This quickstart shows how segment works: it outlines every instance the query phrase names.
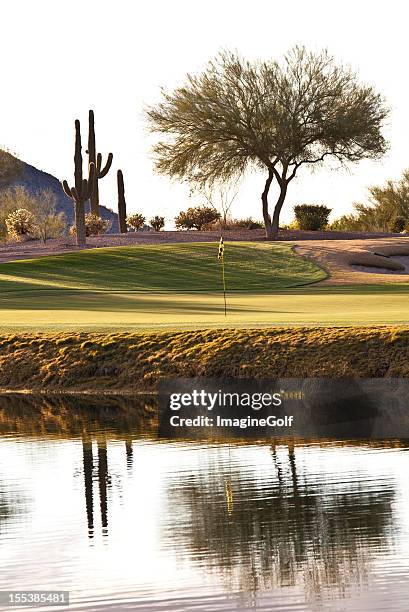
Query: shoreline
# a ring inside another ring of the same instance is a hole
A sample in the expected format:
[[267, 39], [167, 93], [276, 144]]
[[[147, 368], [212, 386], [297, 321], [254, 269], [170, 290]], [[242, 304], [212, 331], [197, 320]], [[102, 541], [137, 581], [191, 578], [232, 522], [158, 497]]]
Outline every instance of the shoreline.
[[22, 395], [34, 394], [111, 395], [127, 397], [154, 393], [160, 380], [164, 378], [185, 378], [202, 377], [225, 378], [301, 378], [306, 377], [329, 378], [376, 378], [409, 377], [409, 324], [353, 327], [285, 327], [242, 329], [213, 329], [182, 331], [103, 333], [40, 333], [0, 334], [0, 396], [18, 392]]

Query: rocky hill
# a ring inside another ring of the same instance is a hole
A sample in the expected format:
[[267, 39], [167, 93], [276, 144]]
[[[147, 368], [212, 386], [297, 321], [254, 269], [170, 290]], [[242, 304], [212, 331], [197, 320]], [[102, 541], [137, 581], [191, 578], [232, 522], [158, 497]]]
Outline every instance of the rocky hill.
[[[55, 193], [57, 204], [57, 212], [64, 212], [67, 219], [68, 224], [72, 225], [74, 218], [74, 208], [72, 200], [65, 195], [60, 182], [56, 177], [20, 160], [19, 163], [19, 177], [6, 185], [0, 185], [0, 190], [20, 185], [25, 187], [30, 193], [37, 193], [48, 188]], [[105, 207], [101, 205], [100, 210], [101, 217], [111, 221], [110, 233], [116, 233], [118, 230], [118, 225], [117, 214]]]

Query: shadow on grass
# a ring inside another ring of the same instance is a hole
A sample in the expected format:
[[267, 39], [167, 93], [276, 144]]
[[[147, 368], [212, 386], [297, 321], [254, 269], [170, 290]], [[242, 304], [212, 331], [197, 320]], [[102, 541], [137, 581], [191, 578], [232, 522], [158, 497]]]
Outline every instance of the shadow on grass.
[[[32, 310], [63, 311], [63, 310], [118, 313], [122, 312], [130, 313], [134, 312], [149, 313], [159, 312], [164, 315], [179, 313], [198, 313], [220, 315], [224, 310], [222, 294], [212, 293], [205, 293], [200, 300], [200, 294], [173, 294], [119, 293], [71, 291], [28, 292], [24, 295], [0, 297], [0, 310], [10, 310], [23, 311]], [[274, 294], [271, 294], [271, 302], [264, 306], [255, 302], [251, 304], [247, 302], [241, 305], [233, 303], [228, 303], [228, 314], [254, 313], [303, 314], [301, 309], [274, 309]], [[246, 299], [250, 294], [235, 294], [242, 295]]]

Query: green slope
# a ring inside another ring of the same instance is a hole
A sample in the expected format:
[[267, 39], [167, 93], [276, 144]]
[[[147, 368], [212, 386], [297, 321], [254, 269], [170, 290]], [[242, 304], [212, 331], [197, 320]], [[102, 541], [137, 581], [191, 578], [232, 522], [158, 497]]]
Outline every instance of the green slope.
[[[217, 243], [192, 243], [190, 244], [156, 245], [128, 247], [102, 248], [0, 264], [0, 292], [39, 289], [79, 289], [91, 291], [216, 291], [220, 289], [220, 265], [217, 259]], [[226, 281], [229, 291], [268, 291], [299, 286], [322, 280], [327, 275], [319, 267], [295, 254], [289, 245], [236, 243], [226, 243], [225, 252]]]

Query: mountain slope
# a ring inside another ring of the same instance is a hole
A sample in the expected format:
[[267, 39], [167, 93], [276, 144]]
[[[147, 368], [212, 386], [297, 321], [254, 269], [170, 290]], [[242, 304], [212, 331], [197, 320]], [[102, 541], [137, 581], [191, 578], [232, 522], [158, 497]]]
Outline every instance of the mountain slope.
[[[20, 166], [21, 170], [19, 178], [5, 186], [0, 186], [0, 191], [15, 186], [24, 186], [29, 192], [34, 194], [46, 189], [52, 190], [56, 197], [57, 205], [56, 203], [57, 212], [64, 212], [67, 219], [68, 224], [72, 226], [74, 219], [74, 208], [73, 201], [65, 195], [60, 182], [56, 177], [20, 160]], [[118, 232], [118, 225], [117, 214], [111, 211], [104, 206], [100, 206], [100, 214], [102, 218], [107, 219], [112, 222], [110, 233], [114, 233]]]

